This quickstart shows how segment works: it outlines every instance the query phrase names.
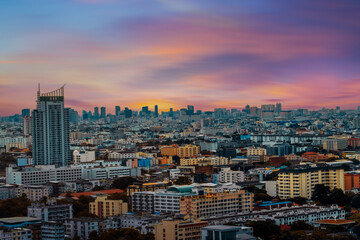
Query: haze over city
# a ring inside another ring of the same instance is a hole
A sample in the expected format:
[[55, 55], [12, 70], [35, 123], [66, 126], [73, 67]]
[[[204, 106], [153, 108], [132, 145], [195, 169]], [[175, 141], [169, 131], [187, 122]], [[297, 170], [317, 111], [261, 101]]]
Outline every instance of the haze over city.
[[326, 107], [356, 108], [360, 100], [360, 50], [360, 23], [359, 19], [360, 5], [358, 1], [311, 0], [299, 1], [255, 1], [251, 0], [241, 1], [172, 1], [168, 0], [148, 1], [83, 0], [31, 1], [1, 1], [0, 8], [1, 35], [0, 40], [0, 116], [16, 114], [23, 108], [35, 108], [37, 84], [41, 83], [45, 92], [67, 83], [65, 105], [78, 110], [86, 109], [91, 110], [95, 106], [104, 106], [111, 111], [115, 105], [139, 109], [143, 106], [159, 105], [159, 110], [178, 109], [190, 104], [199, 109], [208, 110], [216, 107], [243, 108], [246, 104], [255, 105], [282, 102], [284, 109], [306, 108], [315, 109]]

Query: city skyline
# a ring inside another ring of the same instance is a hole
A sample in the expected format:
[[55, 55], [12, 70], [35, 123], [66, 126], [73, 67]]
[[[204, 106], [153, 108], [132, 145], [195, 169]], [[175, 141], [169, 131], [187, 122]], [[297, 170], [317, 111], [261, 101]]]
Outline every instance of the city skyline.
[[47, 89], [53, 89], [67, 82], [67, 99], [64, 105], [78, 110], [91, 109], [95, 106], [104, 106], [112, 112], [115, 105], [126, 106], [133, 109], [139, 109], [143, 106], [159, 105], [159, 111], [170, 108], [179, 109], [184, 106], [193, 105], [198, 109], [208, 110], [216, 107], [243, 108], [246, 104], [255, 105], [282, 102], [284, 109], [307, 108], [312, 110], [327, 107], [356, 108], [360, 101], [360, 71], [358, 67], [360, 60], [359, 46], [360, 38], [360, 25], [358, 21], [360, 3], [355, 1], [289, 1], [278, 0], [270, 2], [238, 1], [208, 1], [204, 2], [184, 1], [178, 2], [165, 0], [148, 2], [142, 1], [83, 0], [22, 2], [15, 0], [1, 3], [0, 21], [8, 23], [3, 25], [0, 45], [0, 115], [5, 116], [20, 112], [24, 108], [34, 108], [36, 103], [33, 94], [39, 81]]

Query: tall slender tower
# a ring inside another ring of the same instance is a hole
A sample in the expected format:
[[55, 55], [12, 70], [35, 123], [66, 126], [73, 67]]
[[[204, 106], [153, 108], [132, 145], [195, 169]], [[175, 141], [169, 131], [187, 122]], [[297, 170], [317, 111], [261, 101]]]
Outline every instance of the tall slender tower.
[[64, 86], [54, 91], [46, 93], [40, 93], [40, 84], [37, 94], [37, 108], [32, 111], [32, 131], [33, 135], [32, 144], [34, 165], [47, 165], [66, 166], [71, 160], [69, 135], [69, 109], [64, 107]]

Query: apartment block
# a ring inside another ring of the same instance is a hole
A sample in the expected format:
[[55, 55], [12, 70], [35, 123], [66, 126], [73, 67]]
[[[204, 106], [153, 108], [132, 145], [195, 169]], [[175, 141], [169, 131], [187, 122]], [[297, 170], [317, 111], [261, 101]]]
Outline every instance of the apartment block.
[[155, 240], [168, 240], [172, 239], [183, 240], [201, 240], [201, 228], [208, 226], [208, 222], [198, 220], [182, 219], [173, 219], [171, 220], [165, 220], [160, 223], [155, 225]]
[[189, 215], [195, 218], [204, 218], [214, 216], [220, 216], [248, 211], [251, 211], [253, 208], [253, 194], [249, 193], [244, 190], [237, 190], [235, 191], [226, 191], [219, 193], [207, 193], [203, 195], [189, 196], [182, 197], [180, 200], [180, 213], [182, 214]]
[[278, 191], [280, 199], [286, 199], [296, 197], [303, 197], [309, 199], [311, 199], [314, 188], [316, 184], [323, 184], [331, 189], [337, 188], [345, 190], [344, 169], [340, 166], [333, 166], [323, 163], [318, 164], [305, 164], [299, 165], [293, 168], [280, 169], [278, 177]]
[[247, 150], [247, 156], [262, 156], [266, 155], [266, 149], [264, 148], [252, 146], [253, 147], [248, 147]]
[[128, 211], [128, 204], [124, 202], [121, 200], [109, 200], [106, 194], [103, 196], [97, 196], [97, 197], [94, 202], [90, 203], [89, 206], [89, 212], [92, 214], [96, 215], [101, 218], [106, 218], [108, 217], [122, 214]]
[[219, 182], [224, 183], [233, 183], [244, 182], [245, 176], [244, 172], [242, 171], [234, 171], [229, 168], [225, 168], [221, 170], [219, 174]]

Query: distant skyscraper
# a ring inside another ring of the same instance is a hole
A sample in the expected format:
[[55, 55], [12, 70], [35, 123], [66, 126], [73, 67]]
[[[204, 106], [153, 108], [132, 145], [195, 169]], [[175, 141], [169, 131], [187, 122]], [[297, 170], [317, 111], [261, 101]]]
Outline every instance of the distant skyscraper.
[[101, 107], [101, 111], [100, 118], [105, 118], [106, 116], [106, 108], [105, 107]]
[[140, 114], [141, 117], [148, 116], [149, 113], [148, 106], [143, 106]]
[[194, 115], [194, 106], [190, 105], [188, 105], [187, 108], [187, 114], [190, 115]]
[[98, 120], [99, 118], [99, 109], [100, 108], [96, 107], [94, 109], [94, 116], [95, 120]]
[[170, 108], [169, 116], [172, 117], [173, 117], [173, 108]]
[[119, 107], [121, 106], [115, 106], [115, 115], [118, 116], [120, 115], [121, 108]]
[[31, 129], [31, 117], [29, 116], [24, 116], [23, 119], [23, 134], [24, 136], [28, 136], [32, 134]]
[[282, 104], [280, 103], [276, 103], [275, 113], [276, 111], [276, 113], [280, 113], [282, 110]]
[[131, 110], [126, 107], [125, 106], [124, 115], [125, 113], [125, 118], [131, 118], [132, 116], [132, 110]]
[[32, 143], [33, 151], [33, 160], [35, 165], [47, 165], [66, 166], [71, 160], [69, 137], [69, 109], [64, 108], [64, 86], [57, 90], [47, 93], [40, 93], [40, 85], [37, 95], [37, 108], [32, 111], [32, 129], [33, 145]]
[[158, 117], [159, 113], [158, 112], [158, 105], [155, 105], [155, 117]]
[[22, 117], [29, 116], [30, 116], [30, 109], [22, 109]]
[[79, 119], [79, 115], [78, 112], [73, 109], [69, 108], [69, 121], [72, 123], [77, 124]]

